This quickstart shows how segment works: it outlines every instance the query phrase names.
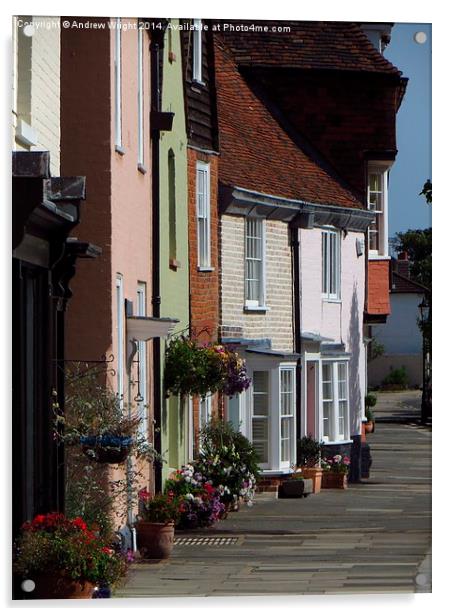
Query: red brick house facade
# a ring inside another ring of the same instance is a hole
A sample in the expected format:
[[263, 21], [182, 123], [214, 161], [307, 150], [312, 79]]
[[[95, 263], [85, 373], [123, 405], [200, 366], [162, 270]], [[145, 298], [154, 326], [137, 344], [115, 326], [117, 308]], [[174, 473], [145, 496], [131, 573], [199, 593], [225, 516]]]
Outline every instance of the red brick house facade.
[[[204, 29], [201, 20], [184, 20], [184, 24], [194, 21], [199, 28], [195, 31], [182, 31], [183, 58], [185, 79], [184, 86], [188, 143], [187, 153], [188, 159], [188, 204], [190, 335], [203, 344], [218, 342], [219, 306], [219, 243], [218, 226], [219, 222], [218, 205], [218, 171], [219, 161], [215, 101], [215, 84], [213, 50], [211, 32]], [[198, 433], [208, 419], [220, 415], [221, 397], [216, 394], [201, 401], [197, 396], [192, 401], [194, 439], [194, 450], [198, 447]]]

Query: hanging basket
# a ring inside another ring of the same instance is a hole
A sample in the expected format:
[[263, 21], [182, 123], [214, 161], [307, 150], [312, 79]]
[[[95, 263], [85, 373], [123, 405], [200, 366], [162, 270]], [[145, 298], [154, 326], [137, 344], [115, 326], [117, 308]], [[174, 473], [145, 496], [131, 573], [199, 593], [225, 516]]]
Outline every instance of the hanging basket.
[[130, 454], [133, 443], [133, 438], [128, 436], [124, 437], [104, 434], [99, 436], [93, 436], [81, 437], [80, 442], [84, 454], [90, 459], [99, 463], [114, 464], [119, 464], [124, 462]]

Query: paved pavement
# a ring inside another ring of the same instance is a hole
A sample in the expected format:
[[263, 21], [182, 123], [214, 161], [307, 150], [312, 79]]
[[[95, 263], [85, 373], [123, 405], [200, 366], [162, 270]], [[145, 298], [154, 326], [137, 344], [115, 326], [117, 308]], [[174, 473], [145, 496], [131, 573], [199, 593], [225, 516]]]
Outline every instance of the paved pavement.
[[375, 392], [377, 397], [377, 403], [374, 409], [376, 421], [387, 422], [415, 422], [420, 421], [422, 392], [421, 390], [406, 390], [393, 392], [383, 391], [379, 391]]
[[116, 591], [115, 597], [205, 596], [431, 592], [431, 430], [417, 425], [379, 423], [375, 433], [369, 436], [373, 460], [371, 478], [346, 490], [323, 490], [320, 494], [301, 499], [284, 500], [260, 495], [252, 508], [245, 507], [219, 523], [215, 528], [177, 535], [177, 543], [170, 559], [165, 562], [142, 561], [132, 567], [125, 585]]

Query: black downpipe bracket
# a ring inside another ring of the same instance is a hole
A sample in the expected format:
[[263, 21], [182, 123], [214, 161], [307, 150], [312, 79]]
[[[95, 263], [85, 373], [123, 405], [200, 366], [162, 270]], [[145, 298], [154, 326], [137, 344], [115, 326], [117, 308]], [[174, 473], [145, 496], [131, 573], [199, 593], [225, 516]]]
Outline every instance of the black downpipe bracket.
[[[151, 139], [152, 205], [152, 306], [153, 316], [159, 318], [161, 314], [160, 275], [160, 144], [160, 129], [155, 124], [151, 124]], [[167, 24], [161, 29], [152, 30], [150, 46], [151, 80], [151, 116], [155, 117], [161, 110], [162, 82], [162, 52], [164, 48], [164, 37]], [[153, 363], [154, 385], [153, 389], [154, 437], [154, 446], [160, 456], [162, 452], [161, 432], [162, 428], [161, 354], [161, 338], [155, 338], [153, 342]], [[162, 463], [157, 459], [154, 464], [154, 481], [155, 493], [162, 492]]]

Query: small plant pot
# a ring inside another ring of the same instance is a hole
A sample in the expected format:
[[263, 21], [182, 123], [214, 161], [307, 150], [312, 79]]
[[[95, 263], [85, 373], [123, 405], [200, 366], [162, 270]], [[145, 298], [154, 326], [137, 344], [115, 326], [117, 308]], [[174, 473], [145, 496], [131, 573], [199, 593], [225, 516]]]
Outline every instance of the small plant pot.
[[302, 476], [306, 479], [312, 479], [312, 493], [316, 494], [320, 492], [322, 485], [323, 469], [316, 467], [303, 467], [301, 472]]
[[322, 478], [322, 489], [347, 489], [348, 486], [347, 473], [341, 472], [343, 473], [328, 471], [324, 471]]
[[35, 583], [35, 589], [31, 592], [27, 594], [27, 598], [34, 599], [88, 599], [92, 598], [95, 588], [93, 583], [83, 580], [77, 581], [57, 572], [50, 571], [45, 573], [41, 572], [34, 575], [30, 574], [29, 578]]
[[368, 421], [364, 423], [365, 433], [373, 433], [375, 429], [375, 425], [373, 421]]
[[156, 559], [160, 560], [169, 558], [174, 546], [174, 522], [158, 523], [140, 521], [136, 524], [137, 534], [138, 546], [142, 556], [148, 559]]

